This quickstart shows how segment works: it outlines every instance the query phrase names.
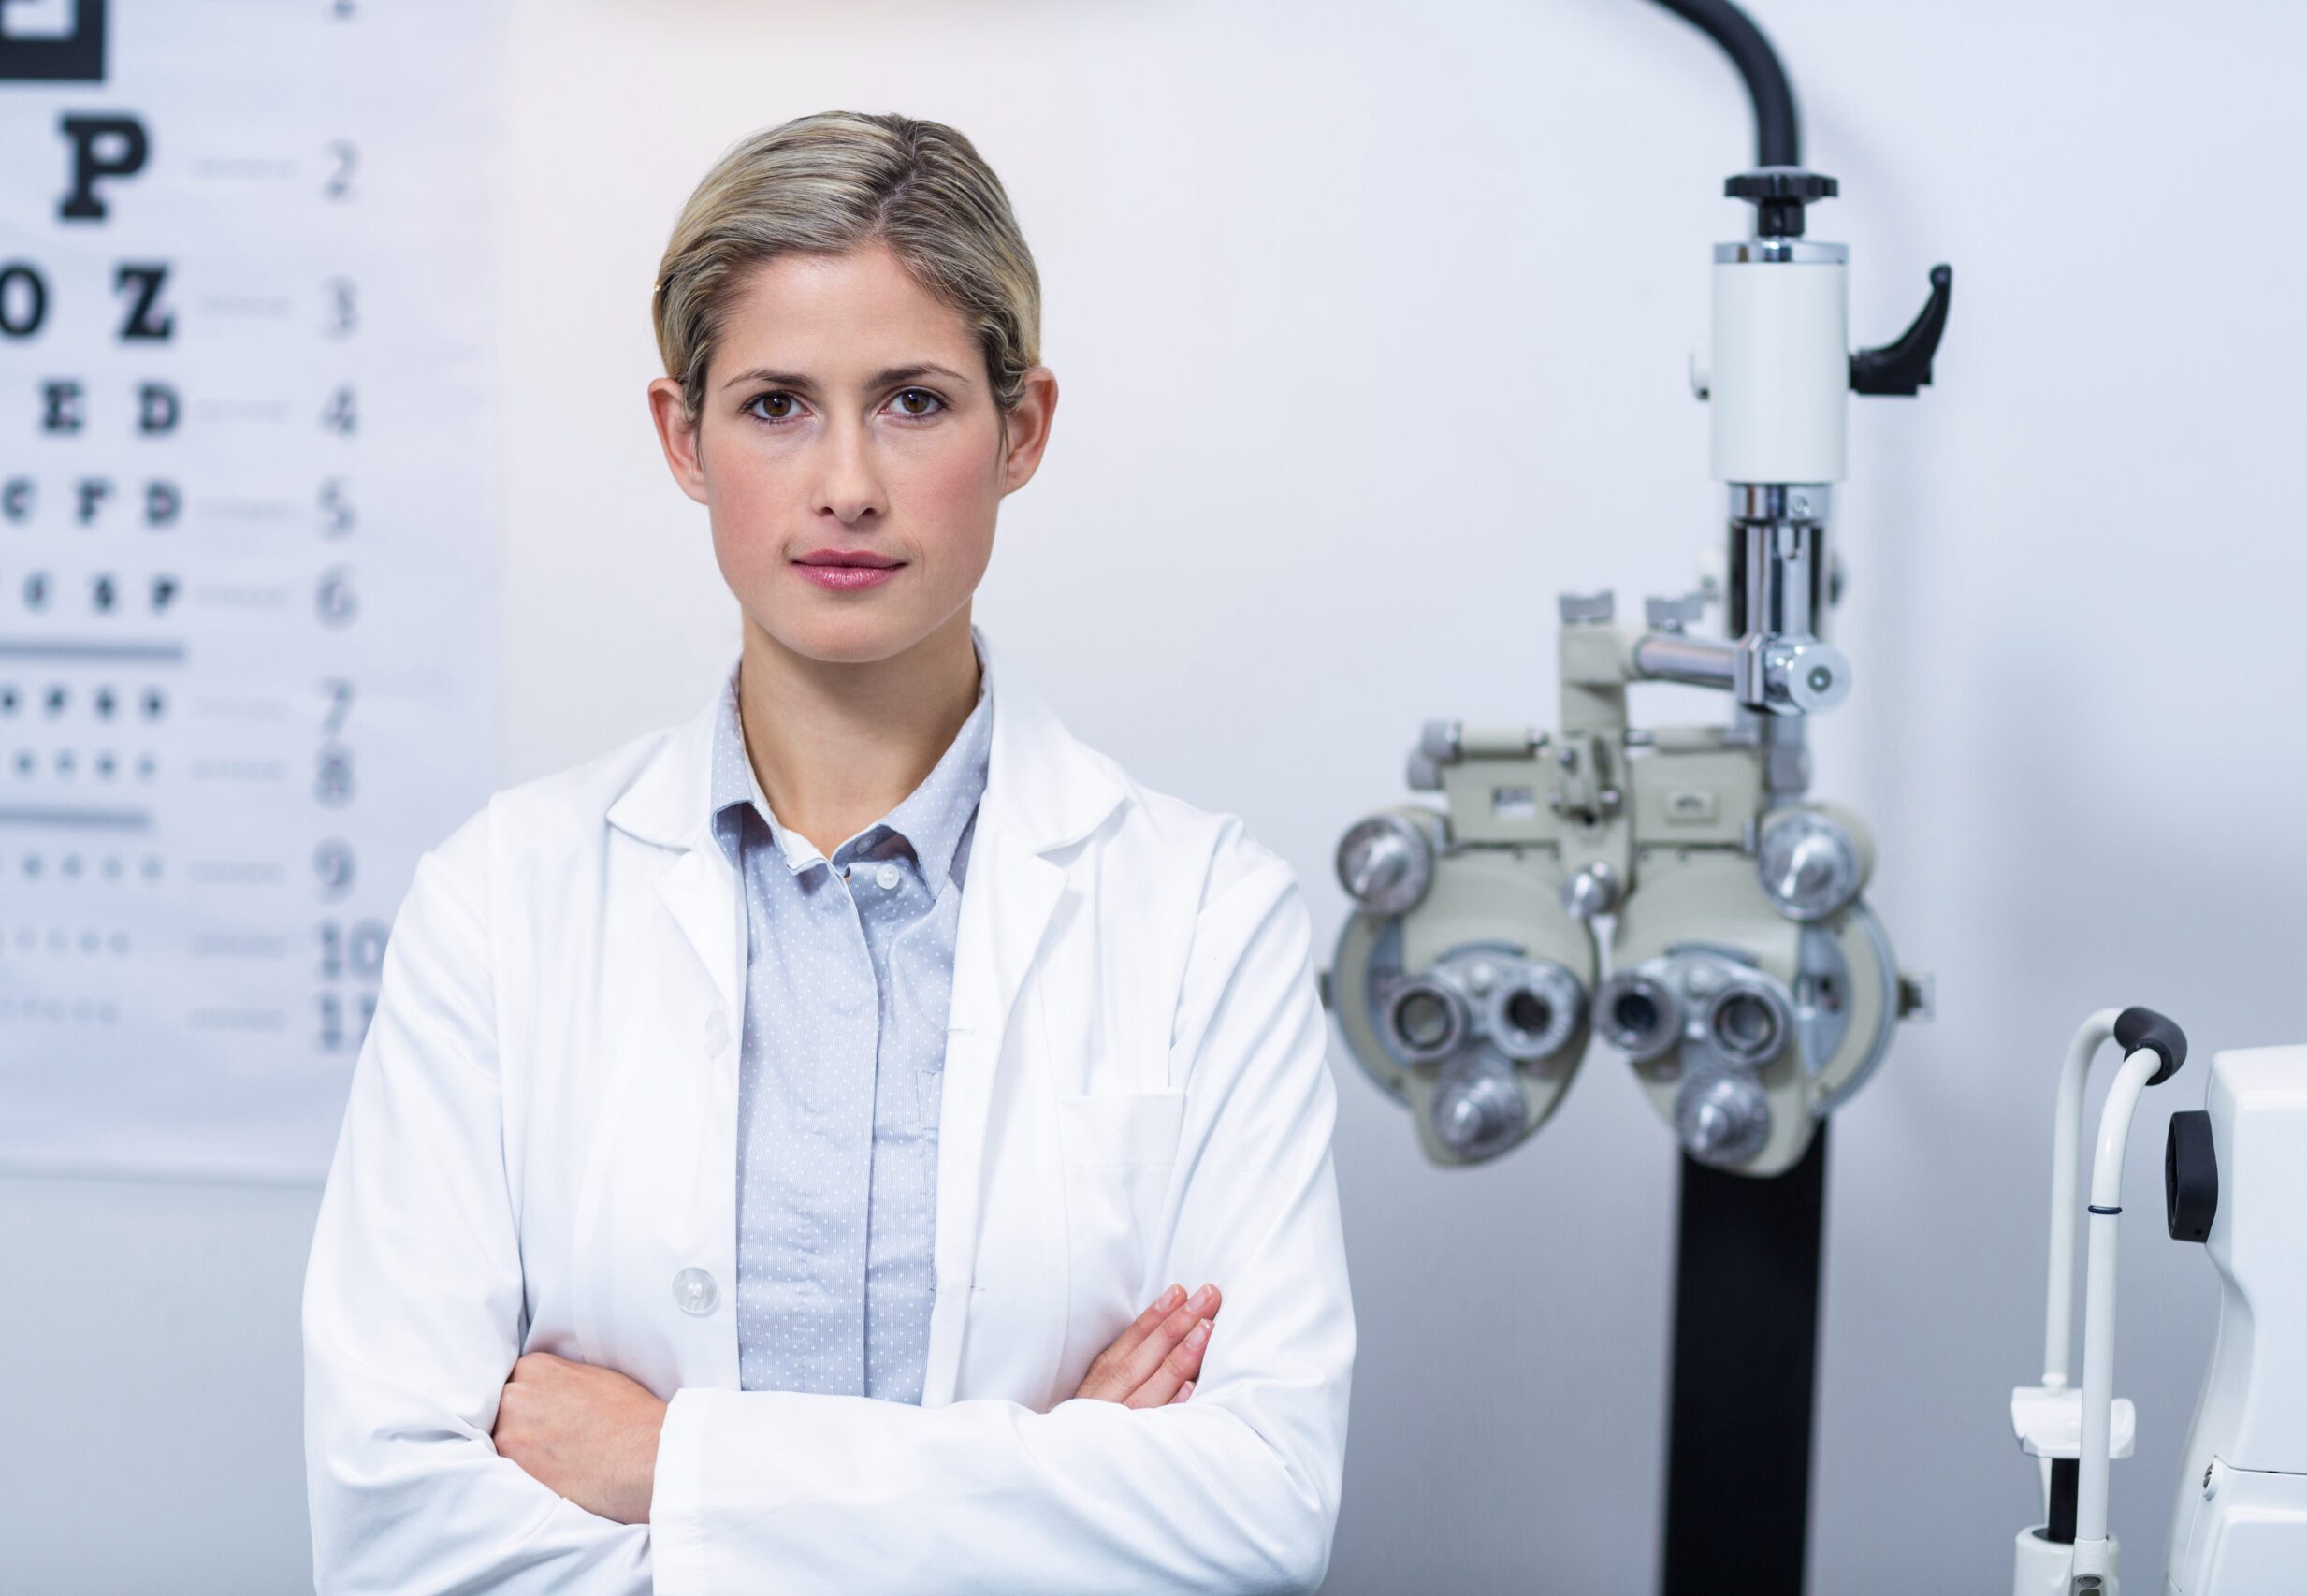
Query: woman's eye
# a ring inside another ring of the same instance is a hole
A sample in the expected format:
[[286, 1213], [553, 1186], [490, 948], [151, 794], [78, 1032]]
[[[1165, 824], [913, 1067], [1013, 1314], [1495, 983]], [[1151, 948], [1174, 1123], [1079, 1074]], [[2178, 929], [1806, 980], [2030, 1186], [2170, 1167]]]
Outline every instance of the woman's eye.
[[[776, 422], [791, 420], [795, 402], [793, 395], [781, 391], [769, 391], [755, 397], [747, 403], [747, 412], [762, 419]], [[755, 405], [783, 406], [783, 410], [755, 411]]]
[[[899, 391], [894, 399], [901, 414], [916, 417], [933, 414], [944, 407], [944, 401], [937, 396], [925, 390], [911, 388]], [[910, 402], [915, 400], [925, 401], [925, 408], [914, 408]]]

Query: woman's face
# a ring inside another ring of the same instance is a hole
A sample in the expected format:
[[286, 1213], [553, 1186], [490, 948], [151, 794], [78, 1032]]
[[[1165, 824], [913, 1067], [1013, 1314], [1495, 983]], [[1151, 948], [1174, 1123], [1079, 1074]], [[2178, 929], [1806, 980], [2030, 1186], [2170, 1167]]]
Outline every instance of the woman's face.
[[[920, 287], [886, 246], [876, 241], [839, 254], [788, 254], [754, 268], [736, 291], [710, 363], [695, 425], [684, 421], [679, 385], [668, 377], [651, 382], [650, 403], [670, 468], [686, 493], [707, 506], [718, 564], [751, 622], [796, 654], [826, 661], [867, 662], [900, 654], [963, 613], [990, 559], [998, 502], [1035, 473], [1056, 401], [1055, 377], [1040, 366], [1029, 372], [1022, 403], [1008, 417], [1007, 448], [979, 345], [961, 314]], [[888, 570], [880, 576], [822, 564], [834, 555], [863, 556]]]

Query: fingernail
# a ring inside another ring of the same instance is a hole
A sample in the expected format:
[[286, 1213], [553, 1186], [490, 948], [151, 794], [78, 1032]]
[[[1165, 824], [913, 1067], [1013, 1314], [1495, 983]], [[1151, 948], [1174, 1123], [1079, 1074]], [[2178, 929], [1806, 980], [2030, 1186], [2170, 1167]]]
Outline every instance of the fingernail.
[[1185, 1339], [1185, 1345], [1197, 1347], [1207, 1342], [1211, 1329], [1210, 1320], [1202, 1319], [1197, 1322]]
[[1192, 1299], [1193, 1304], [1197, 1311], [1207, 1306], [1211, 1299], [1212, 1289], [1209, 1284], [1205, 1284], [1197, 1290]]
[[1190, 1396], [1195, 1387], [1195, 1382], [1189, 1380], [1183, 1384], [1176, 1394], [1176, 1400], [1184, 1400]]
[[1183, 1299], [1183, 1289], [1181, 1285], [1172, 1284], [1162, 1295], [1155, 1306], [1165, 1312], [1173, 1310]]

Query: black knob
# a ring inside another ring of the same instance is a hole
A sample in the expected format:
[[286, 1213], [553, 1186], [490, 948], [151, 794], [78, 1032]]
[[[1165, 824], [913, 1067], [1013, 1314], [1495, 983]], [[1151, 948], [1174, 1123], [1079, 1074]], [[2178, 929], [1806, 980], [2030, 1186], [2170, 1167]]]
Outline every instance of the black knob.
[[2200, 1242], [2206, 1241], [2217, 1209], [2218, 1182], [2215, 1151], [2208, 1111], [2187, 1110], [2171, 1114], [2165, 1153], [2165, 1177], [2168, 1233], [2175, 1240]]
[[1836, 178], [1797, 167], [1763, 167], [1731, 176], [1725, 182], [1725, 196], [1750, 200], [1781, 199], [1813, 200], [1835, 196], [1839, 190]]
[[1757, 206], [1757, 236], [1763, 238], [1800, 238], [1805, 231], [1805, 205], [1835, 195], [1839, 191], [1835, 178], [1794, 167], [1760, 168], [1726, 178], [1724, 192], [1728, 196], [1748, 200]]

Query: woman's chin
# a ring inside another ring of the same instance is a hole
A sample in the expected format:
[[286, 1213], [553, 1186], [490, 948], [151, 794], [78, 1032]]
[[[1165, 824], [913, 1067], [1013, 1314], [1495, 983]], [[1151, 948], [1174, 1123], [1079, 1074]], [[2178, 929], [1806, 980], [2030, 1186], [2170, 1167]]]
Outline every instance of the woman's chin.
[[824, 663], [866, 664], [892, 658], [917, 644], [928, 629], [907, 610], [874, 604], [874, 592], [853, 594], [812, 594], [809, 602], [784, 607], [774, 623], [761, 627], [790, 653]]

